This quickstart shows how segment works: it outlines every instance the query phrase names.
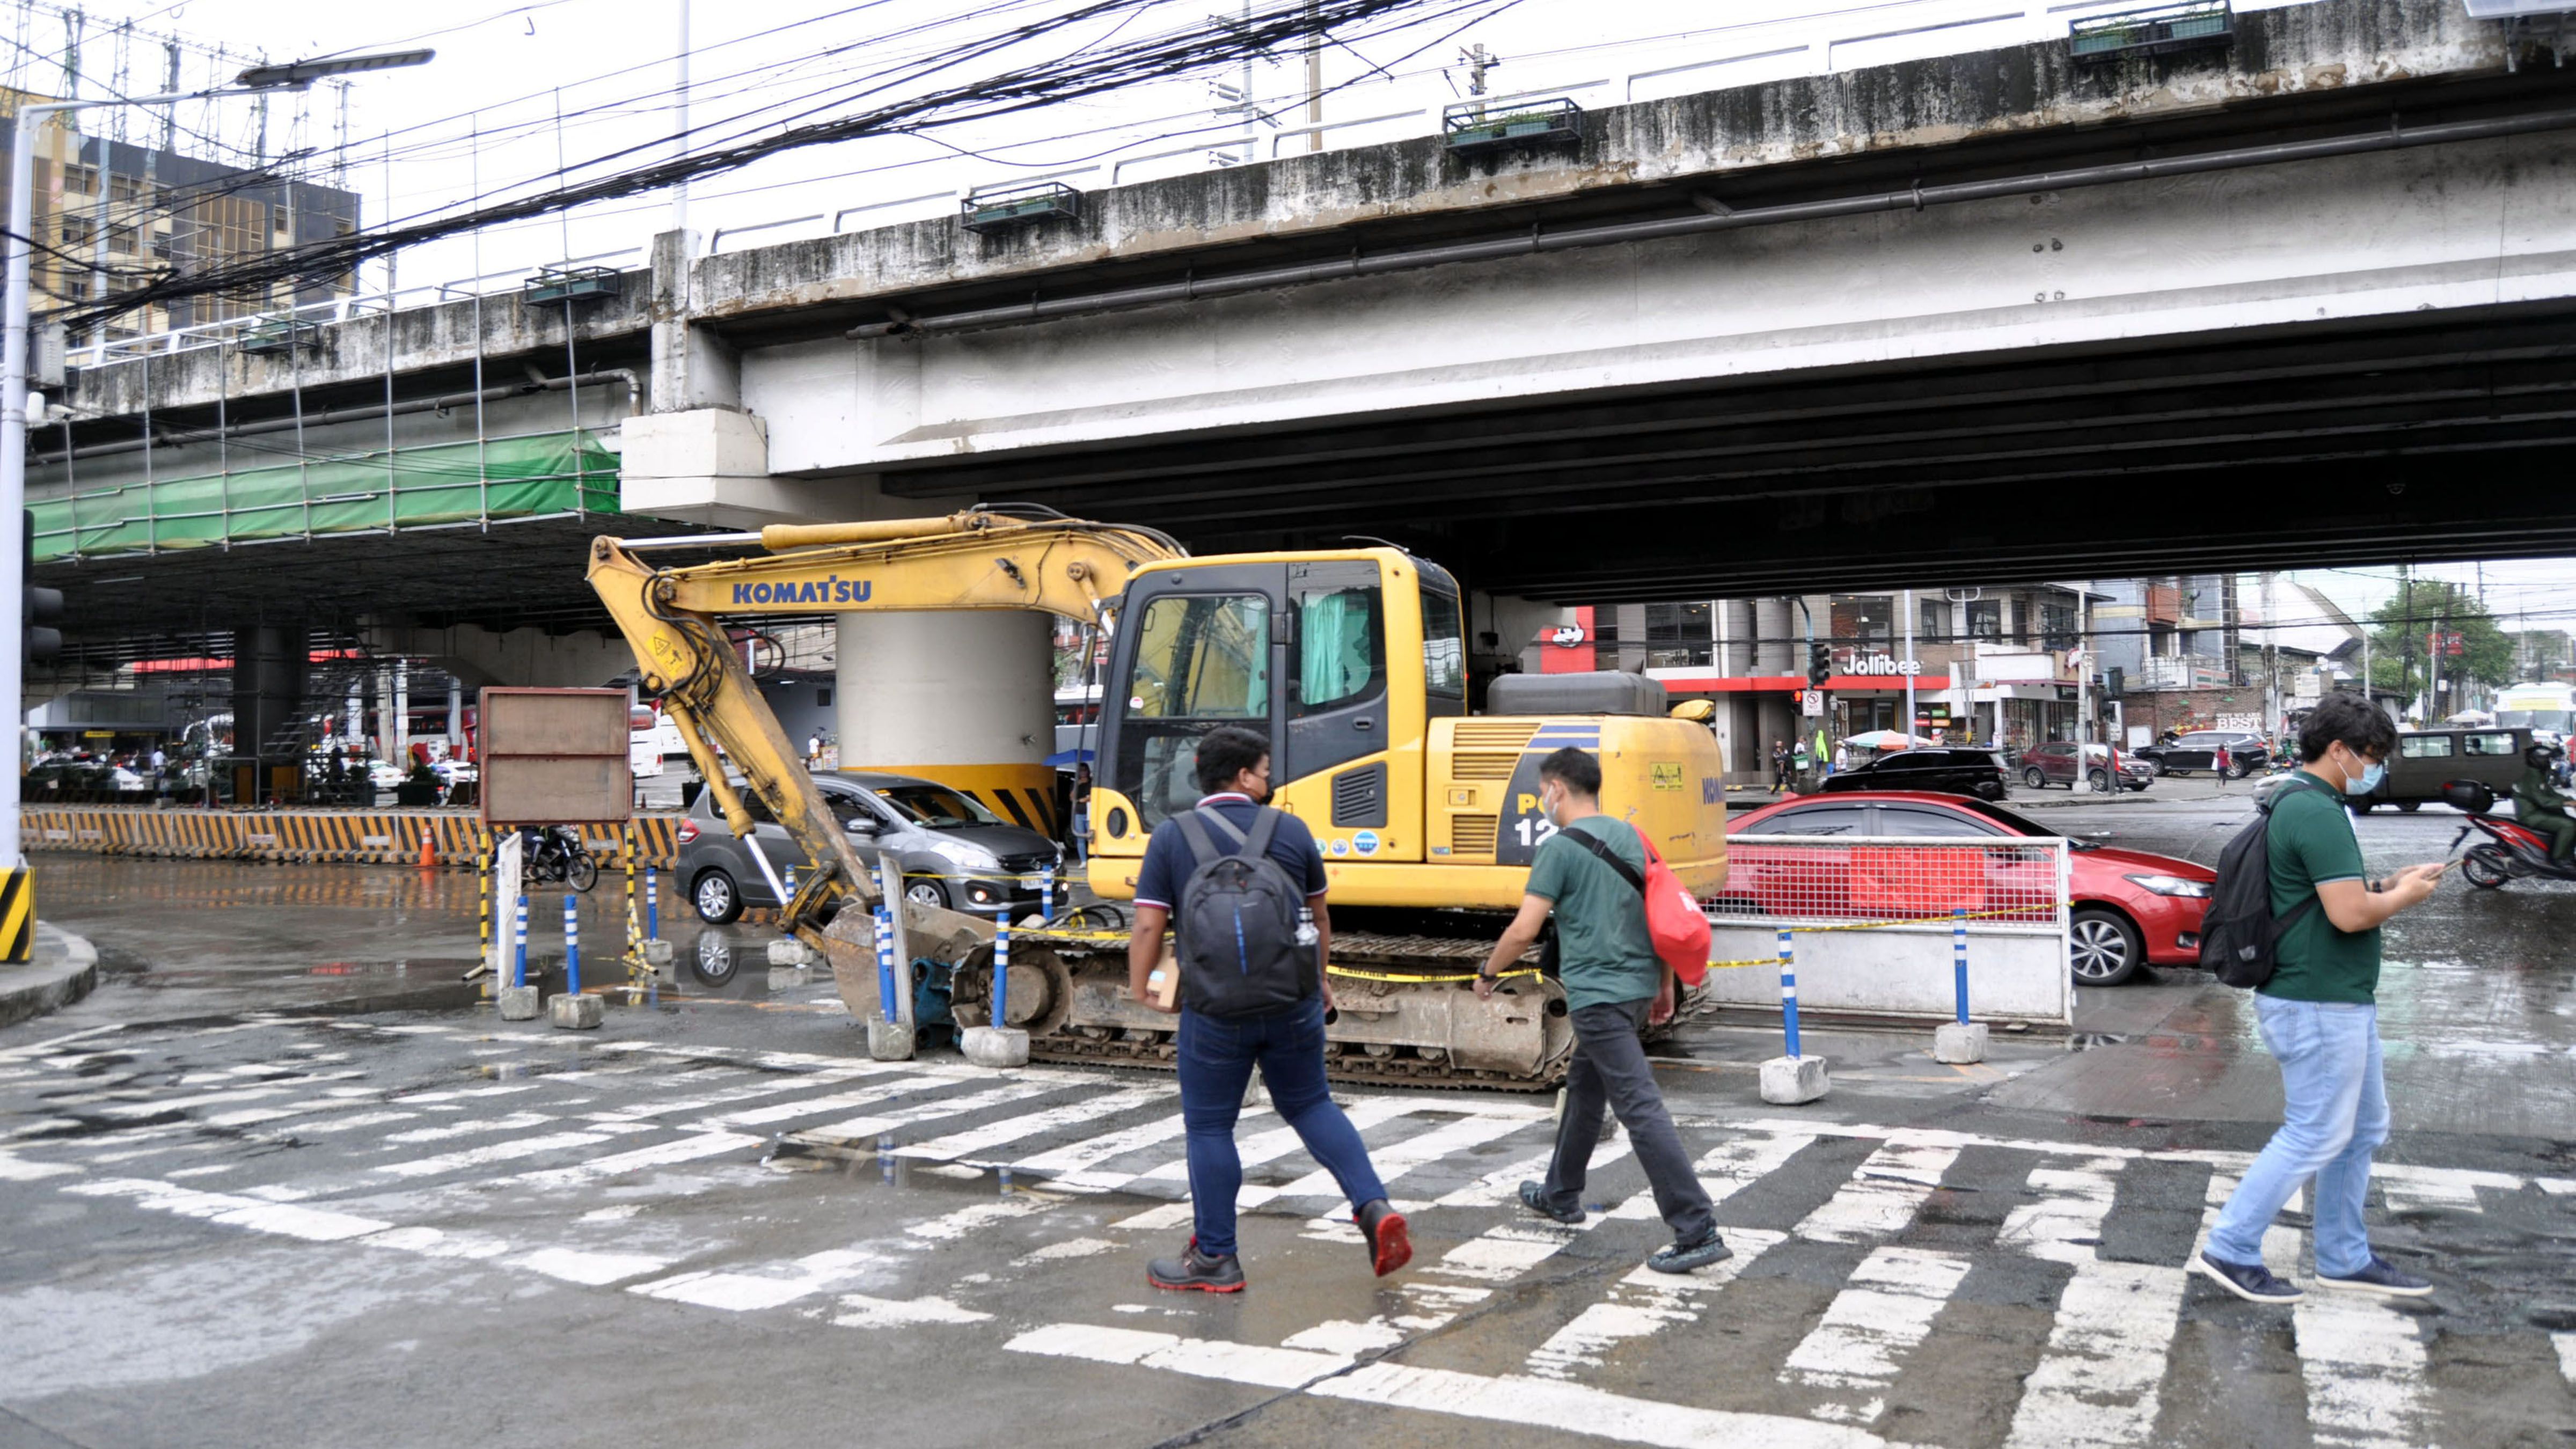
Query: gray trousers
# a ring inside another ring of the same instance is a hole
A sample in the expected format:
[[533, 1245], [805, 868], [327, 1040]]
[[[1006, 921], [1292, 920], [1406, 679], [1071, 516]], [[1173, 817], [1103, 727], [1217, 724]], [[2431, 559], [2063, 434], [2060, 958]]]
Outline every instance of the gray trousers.
[[1551, 1164], [1542, 1191], [1551, 1207], [1579, 1209], [1590, 1161], [1599, 1137], [1605, 1108], [1617, 1115], [1651, 1187], [1658, 1210], [1679, 1241], [1693, 1241], [1712, 1227], [1714, 1213], [1653, 1079], [1640, 1037], [1651, 1003], [1643, 1000], [1579, 1008], [1570, 1013], [1576, 1044], [1569, 1067], [1564, 1104]]

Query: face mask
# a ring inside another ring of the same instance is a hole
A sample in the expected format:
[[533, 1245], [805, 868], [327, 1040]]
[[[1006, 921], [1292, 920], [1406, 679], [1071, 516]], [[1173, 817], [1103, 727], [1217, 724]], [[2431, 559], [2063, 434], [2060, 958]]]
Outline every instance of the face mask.
[[2385, 776], [2385, 762], [2368, 763], [2359, 780], [2351, 780], [2349, 776], [2346, 794], [2358, 796], [2372, 793]]
[[1544, 818], [1552, 825], [1562, 826], [1558, 816], [1562, 805], [1563, 795], [1543, 791], [1540, 801]]

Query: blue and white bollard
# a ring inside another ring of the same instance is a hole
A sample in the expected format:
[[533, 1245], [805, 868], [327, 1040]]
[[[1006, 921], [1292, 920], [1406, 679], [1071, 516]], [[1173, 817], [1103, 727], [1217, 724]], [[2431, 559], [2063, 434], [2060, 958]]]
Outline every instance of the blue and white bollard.
[[1050, 867], [1041, 877], [1041, 920], [1051, 925], [1055, 918], [1056, 871]]
[[501, 1019], [515, 1021], [534, 1020], [539, 1014], [542, 1006], [540, 989], [527, 980], [528, 898], [523, 892], [514, 899], [513, 960], [509, 983], [496, 992]]
[[569, 894], [564, 897], [567, 990], [548, 1002], [551, 1023], [558, 1028], [573, 1029], [597, 1028], [604, 1022], [604, 1003], [601, 998], [582, 994], [580, 986], [578, 896]]
[[648, 865], [645, 874], [647, 939], [659, 941], [658, 920], [658, 870]]
[[1802, 1053], [1795, 976], [1795, 961], [1792, 931], [1784, 928], [1777, 932], [1777, 951], [1780, 970], [1782, 1008], [1786, 1055], [1760, 1064], [1760, 1095], [1767, 1104], [1794, 1105], [1821, 1099], [1829, 1088], [1827, 1063], [1821, 1056], [1808, 1056]]
[[784, 868], [783, 885], [785, 896], [781, 903], [782, 911], [795, 897], [798, 889], [794, 866], [790, 864]]
[[564, 924], [566, 953], [567, 991], [576, 993], [580, 992], [578, 902], [576, 896], [568, 895], [564, 898]]
[[1937, 1026], [1932, 1056], [1939, 1063], [1962, 1065], [1983, 1062], [1988, 1044], [1988, 1026], [1970, 1021], [1968, 974], [1967, 915], [1965, 908], [1954, 909], [1953, 933], [1955, 1021]]
[[874, 939], [879, 976], [879, 1014], [882, 1019], [890, 1022], [899, 1020], [900, 1016], [895, 997], [896, 990], [891, 925], [888, 907], [880, 904], [873, 913]]
[[1009, 962], [1010, 932], [1009, 908], [1005, 906], [997, 912], [990, 1026], [998, 1029], [1007, 1026], [1006, 1008]]
[[996, 909], [996, 930], [992, 961], [990, 1018], [987, 1026], [966, 1028], [960, 1032], [960, 1050], [972, 1064], [1004, 1069], [1026, 1065], [1029, 1057], [1028, 1032], [1006, 1025], [1010, 932], [1010, 908], [1007, 903]]

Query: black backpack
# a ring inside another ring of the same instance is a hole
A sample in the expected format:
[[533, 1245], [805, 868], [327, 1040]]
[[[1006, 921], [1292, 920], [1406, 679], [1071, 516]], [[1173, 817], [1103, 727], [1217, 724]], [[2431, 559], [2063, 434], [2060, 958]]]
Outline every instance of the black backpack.
[[[1213, 810], [1193, 809], [1173, 817], [1197, 864], [1182, 890], [1175, 923], [1183, 1005], [1200, 1014], [1228, 1017], [1273, 1013], [1297, 1005], [1318, 991], [1318, 952], [1297, 942], [1304, 891], [1268, 853], [1281, 813], [1262, 807], [1247, 835]], [[1234, 850], [1221, 851], [1211, 836], [1210, 827], [1227, 837]]]
[[2200, 936], [2200, 964], [2225, 985], [2248, 989], [2262, 987], [2274, 973], [2276, 948], [2284, 933], [2320, 904], [2314, 894], [2277, 920], [2271, 902], [2268, 850], [2269, 814], [2289, 791], [2310, 787], [2293, 777], [2258, 807], [2257, 818], [2229, 841], [2216, 864], [2216, 879]]

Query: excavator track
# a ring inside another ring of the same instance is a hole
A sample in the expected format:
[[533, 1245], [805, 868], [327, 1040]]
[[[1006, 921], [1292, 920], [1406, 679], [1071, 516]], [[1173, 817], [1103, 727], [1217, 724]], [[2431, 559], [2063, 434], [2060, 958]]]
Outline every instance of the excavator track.
[[[1327, 1028], [1327, 1077], [1350, 1084], [1543, 1092], [1561, 1085], [1573, 1042], [1562, 991], [1553, 980], [1523, 976], [1509, 980], [1490, 1003], [1479, 1000], [1462, 976], [1472, 974], [1491, 950], [1491, 940], [1337, 931], [1331, 948], [1334, 967], [1359, 976], [1335, 975], [1338, 1016]], [[1127, 940], [1117, 933], [1032, 930], [1012, 932], [1008, 1020], [1029, 1032], [1032, 1060], [1173, 1070], [1176, 1064], [1176, 1018], [1153, 1012], [1126, 997]], [[961, 1025], [990, 1020], [990, 950], [978, 953], [955, 977], [951, 1008]]]

